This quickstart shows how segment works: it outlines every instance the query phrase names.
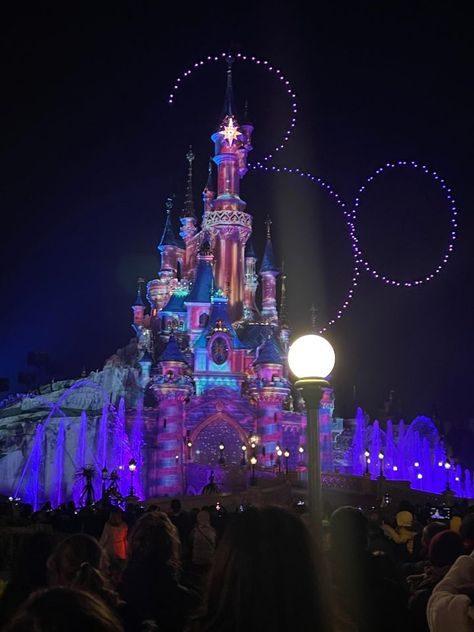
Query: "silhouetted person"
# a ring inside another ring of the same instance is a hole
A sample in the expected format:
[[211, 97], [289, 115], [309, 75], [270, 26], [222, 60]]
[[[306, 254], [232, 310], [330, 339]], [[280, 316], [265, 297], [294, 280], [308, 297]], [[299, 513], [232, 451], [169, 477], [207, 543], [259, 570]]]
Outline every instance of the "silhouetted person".
[[308, 531], [298, 516], [278, 507], [251, 508], [235, 516], [230, 522], [216, 551], [201, 609], [189, 627], [194, 632], [260, 632], [265, 629], [274, 632], [288, 632], [292, 630], [300, 632], [322, 632], [328, 629], [328, 607], [322, 595], [322, 581], [318, 574], [321, 565], [314, 563], [313, 552]]
[[161, 512], [152, 512], [144, 515], [138, 520], [132, 532], [129, 543], [129, 557], [122, 578], [120, 593], [131, 608], [133, 608], [141, 621], [155, 621], [160, 632], [181, 632], [191, 611], [196, 606], [196, 597], [177, 580], [180, 567], [180, 543], [177, 531], [167, 515]]
[[368, 520], [357, 508], [347, 506], [335, 510], [331, 517], [330, 524], [331, 547], [330, 554], [330, 563], [333, 609], [335, 620], [335, 630], [340, 631], [355, 629], [360, 632], [398, 631], [407, 621], [407, 594], [394, 566], [386, 554], [372, 555], [368, 549]]
[[429, 632], [426, 612], [428, 601], [436, 585], [441, 581], [457, 558], [464, 553], [462, 539], [459, 534], [447, 530], [438, 533], [432, 537], [429, 547], [429, 564], [424, 573], [417, 577], [413, 577], [409, 578], [415, 592], [410, 599], [409, 604], [409, 611], [411, 612], [414, 632]]
[[46, 587], [47, 583], [47, 561], [54, 547], [55, 541], [54, 536], [47, 533], [40, 532], [24, 536], [21, 541], [13, 562], [11, 577], [3, 593], [0, 603], [0, 627], [9, 620], [19, 607], [35, 590]]

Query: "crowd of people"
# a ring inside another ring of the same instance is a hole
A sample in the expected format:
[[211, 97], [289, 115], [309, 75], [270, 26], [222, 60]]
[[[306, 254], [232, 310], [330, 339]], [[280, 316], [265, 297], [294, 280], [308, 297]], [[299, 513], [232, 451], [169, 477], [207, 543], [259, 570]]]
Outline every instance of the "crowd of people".
[[10, 632], [77, 632], [229, 632], [284, 631], [359, 632], [386, 631], [441, 632], [474, 630], [474, 511], [458, 506], [453, 517], [436, 518], [404, 501], [395, 509], [390, 520], [386, 509], [343, 506], [331, 511], [324, 525], [322, 542], [316, 542], [309, 532], [304, 503], [291, 507], [241, 507], [229, 513], [220, 504], [184, 511], [178, 498], [173, 500], [168, 513], [155, 506], [104, 507], [80, 511], [70, 504], [53, 511], [48, 504], [33, 515], [27, 508], [1, 507], [0, 525], [36, 526], [21, 537], [11, 560], [1, 560], [5, 572], [0, 584], [0, 629]]

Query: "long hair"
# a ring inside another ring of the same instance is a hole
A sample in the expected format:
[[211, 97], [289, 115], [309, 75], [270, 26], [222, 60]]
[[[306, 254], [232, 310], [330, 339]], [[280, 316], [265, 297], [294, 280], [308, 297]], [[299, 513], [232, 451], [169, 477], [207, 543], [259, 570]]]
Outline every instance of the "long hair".
[[329, 609], [322, 594], [322, 582], [318, 574], [320, 567], [316, 565], [314, 551], [307, 528], [298, 516], [278, 507], [251, 508], [235, 517], [229, 524], [217, 549], [211, 570], [201, 612], [197, 615], [190, 629], [205, 632], [260, 632], [265, 629], [274, 632], [285, 632], [292, 630], [304, 632], [328, 630]]
[[167, 515], [162, 512], [151, 512], [140, 517], [135, 526], [131, 534], [129, 544], [130, 560], [139, 559], [143, 560], [150, 564], [165, 565], [173, 569], [178, 569], [180, 561], [180, 553], [181, 545], [177, 531], [175, 527]]
[[100, 571], [104, 570], [106, 566], [106, 559], [105, 552], [95, 538], [85, 534], [75, 534], [65, 539], [58, 545], [48, 561], [48, 569], [51, 575], [51, 583], [56, 584], [69, 585], [75, 578], [83, 563], [87, 563], [92, 567]]
[[4, 628], [5, 632], [60, 632], [123, 632], [122, 625], [109, 607], [100, 599], [88, 592], [62, 587], [34, 592], [8, 625]]

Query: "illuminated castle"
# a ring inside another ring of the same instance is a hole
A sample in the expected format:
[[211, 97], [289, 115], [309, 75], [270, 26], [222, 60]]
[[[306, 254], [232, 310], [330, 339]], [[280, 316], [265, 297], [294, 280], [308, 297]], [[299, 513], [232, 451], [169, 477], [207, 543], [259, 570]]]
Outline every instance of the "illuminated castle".
[[[260, 266], [252, 244], [252, 216], [240, 194], [240, 181], [246, 173], [253, 129], [250, 122], [238, 122], [233, 103], [231, 68], [229, 64], [223, 117], [219, 129], [211, 135], [215, 153], [213, 160], [217, 169], [217, 188], [213, 183], [211, 164], [208, 181], [203, 192], [203, 216], [199, 227], [192, 196], [192, 149], [188, 153], [189, 170], [178, 238], [172, 226], [172, 199], [167, 200], [165, 225], [159, 246], [161, 265], [157, 278], [147, 282], [147, 294], [150, 310], [146, 313], [140, 283], [133, 311], [133, 327], [137, 336], [142, 388], [145, 392], [144, 420], [146, 455], [143, 459], [142, 485], [146, 497], [199, 492], [213, 468], [219, 483], [225, 487], [225, 473], [246, 463], [256, 456], [259, 475], [265, 476], [286, 465], [293, 469], [304, 463], [305, 416], [289, 381], [286, 358], [290, 333], [286, 315], [285, 278], [275, 262], [270, 231], [271, 221], [267, 219], [266, 243]], [[321, 412], [322, 467], [326, 470], [332, 470], [331, 423], [333, 408], [332, 392], [328, 388], [324, 394]], [[259, 282], [261, 286], [262, 308], [258, 310], [255, 298]], [[280, 306], [277, 310], [277, 281], [280, 276]]]

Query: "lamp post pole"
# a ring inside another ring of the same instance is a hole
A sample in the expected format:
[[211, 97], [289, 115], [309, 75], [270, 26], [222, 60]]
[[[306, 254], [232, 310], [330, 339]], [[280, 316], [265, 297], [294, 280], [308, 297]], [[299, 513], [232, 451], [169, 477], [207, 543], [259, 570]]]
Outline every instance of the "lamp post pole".
[[369, 477], [370, 475], [369, 467], [370, 461], [370, 454], [369, 450], [366, 449], [364, 453], [365, 461], [365, 476]]
[[306, 412], [307, 418], [306, 433], [307, 469], [310, 528], [320, 548], [322, 544], [322, 520], [323, 516], [322, 505], [320, 435], [320, 421], [319, 417], [320, 405], [324, 388], [328, 388], [329, 384], [325, 377], [329, 375], [334, 368], [335, 360], [335, 353], [330, 343], [320, 336], [312, 334], [302, 336], [291, 345], [288, 352], [288, 360], [290, 368], [298, 379], [295, 383], [296, 389], [300, 390], [306, 405]]
[[289, 468], [288, 463], [290, 454], [288, 450], [286, 450], [284, 451], [285, 463], [285, 472], [288, 477]]
[[130, 491], [129, 493], [130, 497], [133, 497], [135, 493], [133, 482], [134, 475], [137, 465], [137, 461], [133, 458], [129, 461], [129, 465], [128, 465], [130, 473]]
[[251, 467], [251, 474], [250, 485], [255, 486], [256, 484], [255, 467], [257, 463], [257, 457], [253, 455], [250, 459]]
[[306, 441], [309, 513], [311, 529], [320, 543], [322, 541], [322, 500], [321, 477], [320, 436], [319, 409], [322, 396], [322, 388], [330, 386], [326, 380], [319, 378], [304, 378], [296, 381], [295, 386], [301, 391], [306, 404], [307, 421], [306, 428]]
[[102, 500], [104, 500], [106, 495], [106, 482], [108, 479], [108, 471], [105, 465], [104, 466], [101, 472], [102, 484]]

